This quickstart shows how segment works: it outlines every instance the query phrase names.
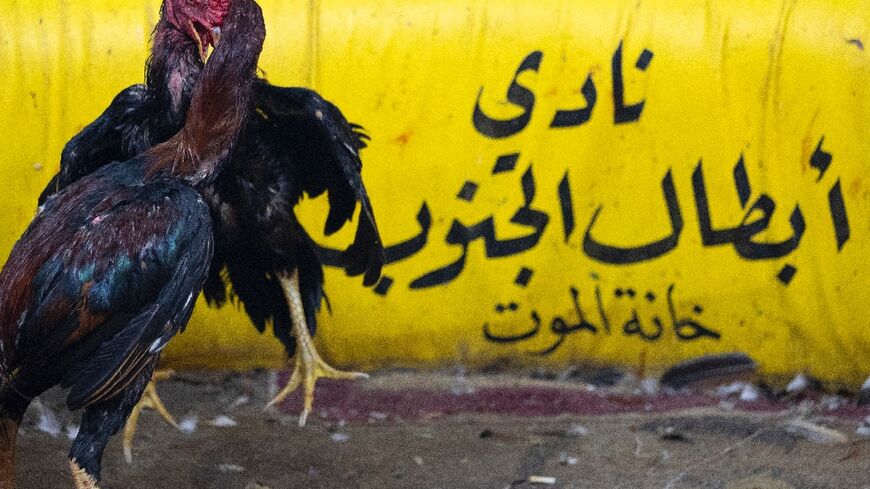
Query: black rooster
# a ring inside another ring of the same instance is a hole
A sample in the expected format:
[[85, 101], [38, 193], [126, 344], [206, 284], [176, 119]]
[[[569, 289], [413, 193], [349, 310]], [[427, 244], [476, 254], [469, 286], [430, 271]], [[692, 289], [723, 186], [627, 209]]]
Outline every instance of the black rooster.
[[[271, 321], [275, 336], [283, 343], [289, 356], [296, 356], [292, 378], [269, 405], [283, 400], [302, 383], [306, 399], [299, 423], [303, 426], [312, 406], [315, 381], [320, 377], [359, 378], [365, 374], [338, 371], [325, 363], [315, 349], [310, 336], [316, 329], [316, 315], [323, 300], [323, 271], [314, 242], [295, 217], [294, 207], [306, 193], [311, 198], [327, 193], [330, 206], [324, 233], [333, 234], [352, 218], [357, 202], [361, 205], [354, 242], [341, 254], [340, 263], [349, 275], [364, 275], [364, 285], [373, 285], [379, 278], [384, 259], [382, 244], [361, 175], [359, 152], [367, 139], [358, 126], [348, 123], [338, 108], [309, 89], [276, 87], [259, 78], [254, 86], [250, 117], [234, 156], [215, 183], [203, 190], [215, 223], [215, 253], [204, 292], [210, 305], [223, 306], [231, 293], [240, 300], [254, 325], [261, 333]], [[166, 139], [181, 126], [191, 90], [201, 69], [207, 36], [219, 16], [212, 12], [227, 0], [200, 1], [166, 0], [155, 34], [145, 85], [134, 85], [120, 93], [102, 115], [73, 138], [63, 150], [60, 171], [47, 186], [39, 201], [111, 160], [133, 156]], [[301, 345], [299, 354], [295, 354], [297, 340]]]
[[197, 190], [213, 181], [230, 155], [247, 118], [256, 65], [265, 34], [262, 12], [253, 0], [234, 0], [226, 17], [226, 32], [193, 88], [185, 125], [177, 135], [130, 161], [110, 163], [66, 187], [47, 200], [13, 249], [0, 276], [0, 414], [0, 489], [14, 488], [14, 445], [18, 425], [32, 399], [54, 384], [69, 388], [67, 403], [70, 409], [84, 408], [81, 426], [68, 457], [77, 489], [94, 489], [99, 485], [102, 454], [109, 438], [121, 428], [149, 381], [161, 350], [186, 324], [206, 276], [213, 252], [213, 230], [209, 208]]

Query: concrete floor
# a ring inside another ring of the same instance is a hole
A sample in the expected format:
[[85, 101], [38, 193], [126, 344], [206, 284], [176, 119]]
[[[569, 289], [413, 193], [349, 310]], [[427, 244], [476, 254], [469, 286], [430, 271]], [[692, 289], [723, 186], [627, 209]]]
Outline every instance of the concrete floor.
[[[613, 387], [593, 387], [579, 380], [536, 380], [523, 375], [482, 375], [381, 373], [366, 381], [318, 384], [318, 404], [306, 428], [296, 426], [297, 397], [279, 410], [261, 410], [279, 378], [263, 372], [249, 374], [184, 373], [157, 386], [166, 404], [192, 431], [187, 434], [174, 430], [150, 412], [141, 417], [132, 466], [125, 463], [118, 438], [111, 442], [104, 459], [104, 488], [235, 488], [239, 489], [320, 488], [424, 489], [593, 488], [870, 489], [870, 438], [858, 429], [870, 411], [831, 397], [817, 397], [812, 401], [742, 401], [725, 393], [660, 393], [648, 384], [623, 382]], [[52, 392], [31, 410], [19, 438], [19, 489], [72, 488], [65, 462], [70, 443], [65, 430], [75, 430], [77, 415], [62, 411], [62, 393]]]

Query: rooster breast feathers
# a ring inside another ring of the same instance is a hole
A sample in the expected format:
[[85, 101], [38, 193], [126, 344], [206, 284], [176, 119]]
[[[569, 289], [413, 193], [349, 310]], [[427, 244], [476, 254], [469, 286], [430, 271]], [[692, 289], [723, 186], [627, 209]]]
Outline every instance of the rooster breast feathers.
[[212, 229], [208, 207], [194, 190], [175, 181], [159, 179], [143, 184], [140, 159], [124, 164], [111, 164], [79, 180], [49, 199], [15, 246], [0, 276], [0, 339], [4, 372], [10, 373], [22, 365], [69, 363], [61, 384], [71, 388], [67, 402], [73, 409], [113, 397], [153, 361], [166, 343], [187, 321], [207, 272], [212, 252]]

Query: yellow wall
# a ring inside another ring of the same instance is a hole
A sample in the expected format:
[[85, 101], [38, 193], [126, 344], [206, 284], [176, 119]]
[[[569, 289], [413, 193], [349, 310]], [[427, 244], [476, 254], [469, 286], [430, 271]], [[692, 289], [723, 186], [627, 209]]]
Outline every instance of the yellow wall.
[[[803, 371], [834, 382], [858, 383], [870, 372], [870, 279], [867, 272], [870, 240], [870, 0], [783, 2], [488, 1], [262, 0], [269, 34], [260, 66], [274, 83], [312, 86], [369, 130], [374, 141], [364, 153], [365, 176], [386, 244], [395, 245], [418, 237], [419, 250], [384, 269], [393, 284], [383, 296], [329, 268], [326, 276], [334, 313], [323, 315], [319, 344], [335, 362], [369, 367], [386, 364], [429, 365], [459, 361], [478, 365], [504, 359], [557, 366], [575, 362], [609, 362], [655, 368], [704, 353], [741, 350], [758, 360], [764, 373], [777, 376]], [[62, 144], [103, 109], [117, 91], [140, 80], [158, 4], [156, 0], [14, 0], [0, 12], [0, 230], [0, 249], [6, 254], [33, 214], [37, 194], [56, 169]], [[173, 341], [166, 358], [178, 366], [244, 366], [280, 364], [282, 351], [270, 336], [259, 337], [234, 308], [217, 311], [199, 307], [188, 331]], [[620, 46], [623, 106], [645, 103], [636, 120], [615, 123], [614, 56]], [[465, 262], [457, 276], [437, 286], [426, 274], [461, 259], [462, 239], [446, 239], [464, 227], [472, 229]], [[703, 176], [713, 231], [704, 245], [693, 177]], [[660, 241], [662, 246], [621, 253], [584, 246], [584, 234], [599, 208], [590, 236], [605, 246], [629, 248]], [[305, 203], [305, 218], [319, 231], [325, 213], [323, 202]], [[571, 127], [551, 127], [556, 112], [583, 109], [594, 98], [592, 111], [575, 111]], [[493, 172], [498, 156], [519, 153], [512, 170]], [[514, 282], [524, 267], [533, 272], [525, 288]], [[474, 196], [457, 197], [467, 181], [478, 185]], [[581, 324], [572, 299], [572, 286], [588, 325]], [[494, 336], [516, 338], [500, 344], [484, 337], [485, 327]], [[476, 104], [490, 123], [473, 124]], [[778, 277], [788, 266], [796, 270], [789, 284]], [[320, 242], [338, 248], [351, 234]], [[524, 59], [527, 69], [518, 74], [509, 102], [508, 88]], [[746, 179], [734, 177], [741, 154]], [[703, 330], [718, 337], [680, 338]], [[748, 209], [774, 203], [773, 214]], [[532, 355], [556, 344], [563, 340], [549, 355]], [[776, 250], [757, 244], [786, 242]], [[846, 212], [837, 209], [837, 187]], [[570, 207], [574, 226], [564, 225]], [[533, 311], [542, 325], [534, 330]]]

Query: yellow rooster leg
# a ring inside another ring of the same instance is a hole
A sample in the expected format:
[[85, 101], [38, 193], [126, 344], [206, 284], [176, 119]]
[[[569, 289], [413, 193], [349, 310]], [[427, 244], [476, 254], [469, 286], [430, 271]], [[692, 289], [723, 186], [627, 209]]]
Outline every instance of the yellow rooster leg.
[[318, 378], [327, 378], [345, 380], [368, 378], [368, 374], [357, 372], [347, 372], [338, 370], [326, 363], [317, 352], [309, 333], [299, 288], [298, 271], [294, 270], [289, 276], [281, 277], [282, 287], [291, 312], [291, 320], [296, 343], [296, 354], [294, 360], [295, 365], [290, 379], [284, 388], [267, 404], [267, 408], [278, 404], [301, 385], [304, 389], [304, 398], [303, 409], [299, 419], [299, 426], [304, 426], [313, 406], [315, 384]]
[[70, 468], [75, 486], [76, 489], [99, 489], [98, 482], [82, 468], [80, 467], [75, 459], [70, 459]]
[[15, 453], [18, 424], [14, 420], [8, 419], [2, 419], [0, 422], [0, 489], [15, 489]]
[[132, 444], [136, 431], [139, 417], [143, 409], [147, 408], [155, 411], [169, 424], [179, 430], [180, 428], [176, 421], [166, 408], [156, 391], [156, 382], [170, 378], [175, 372], [171, 370], [161, 370], [155, 371], [144, 392], [141, 398], [137, 404], [133, 409], [126, 423], [123, 436], [123, 450], [127, 464], [132, 463]]

